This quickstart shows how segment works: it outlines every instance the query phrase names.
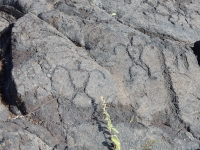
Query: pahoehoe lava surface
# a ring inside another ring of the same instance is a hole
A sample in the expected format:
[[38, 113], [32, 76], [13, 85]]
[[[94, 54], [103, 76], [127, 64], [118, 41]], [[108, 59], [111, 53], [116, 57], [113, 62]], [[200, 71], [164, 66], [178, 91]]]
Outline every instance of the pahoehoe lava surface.
[[0, 0], [0, 92], [1, 96], [0, 111], [0, 149], [5, 150], [106, 150], [113, 148], [104, 120], [100, 98], [102, 95], [108, 106], [108, 111], [114, 125], [119, 131], [118, 136], [120, 140], [122, 150], [134, 149], [139, 150], [144, 148], [147, 142], [156, 141], [150, 148], [154, 150], [196, 150], [200, 149], [200, 52], [200, 0], [194, 0], [94, 0]]

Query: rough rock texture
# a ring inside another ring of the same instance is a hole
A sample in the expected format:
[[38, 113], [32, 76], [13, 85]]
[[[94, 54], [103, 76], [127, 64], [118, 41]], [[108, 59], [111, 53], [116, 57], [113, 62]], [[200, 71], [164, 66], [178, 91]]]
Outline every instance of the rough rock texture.
[[[0, 0], [0, 54], [2, 61], [1, 85], [2, 101], [0, 105], [0, 149], [10, 150], [15, 149], [22, 149], [45, 150], [49, 149], [60, 150], [102, 150], [113, 149], [109, 134], [104, 123], [100, 100], [101, 95], [106, 101], [113, 124], [120, 132], [118, 136], [121, 142], [121, 150], [136, 149], [144, 149], [145, 145], [149, 148], [157, 150], [195, 150], [200, 149], [200, 68], [198, 64], [200, 48], [199, 44], [200, 36], [200, 0], [159, 0], [80, 0]], [[150, 148], [147, 143], [157, 140]]]

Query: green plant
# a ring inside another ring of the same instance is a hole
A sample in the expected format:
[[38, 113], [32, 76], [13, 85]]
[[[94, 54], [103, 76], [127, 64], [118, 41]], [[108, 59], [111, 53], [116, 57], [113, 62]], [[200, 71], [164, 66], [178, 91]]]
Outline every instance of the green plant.
[[117, 14], [113, 12], [111, 15], [114, 16], [118, 15]]
[[[110, 117], [110, 116], [107, 111], [107, 109], [106, 111], [107, 107], [104, 99], [101, 95], [101, 98], [103, 113], [105, 116], [105, 120], [107, 123], [107, 129], [108, 129], [111, 136], [111, 140], [114, 145], [114, 149], [116, 150], [120, 150], [120, 142], [118, 137], [116, 134], [118, 134], [119, 132], [115, 127], [114, 129], [114, 125], [113, 127]], [[113, 134], [113, 133], [117, 133], [115, 134]]]
[[[108, 113], [106, 109], [108, 108], [102, 95], [101, 97], [102, 107], [103, 113], [105, 116], [105, 118], [104, 118], [107, 123], [107, 129], [108, 129], [111, 136], [111, 140], [114, 145], [114, 150], [120, 150], [121, 148], [120, 149], [121, 145], [118, 137], [119, 136], [115, 135], [119, 133], [119, 132], [112, 124], [109, 113]], [[151, 147], [152, 147], [156, 141], [157, 140], [150, 140], [146, 142], [142, 150], [151, 150], [150, 146]], [[134, 119], [134, 115], [133, 115], [130, 121], [130, 124]], [[113, 132], [116, 133], [116, 134], [113, 134]], [[134, 149], [129, 149], [132, 150]]]

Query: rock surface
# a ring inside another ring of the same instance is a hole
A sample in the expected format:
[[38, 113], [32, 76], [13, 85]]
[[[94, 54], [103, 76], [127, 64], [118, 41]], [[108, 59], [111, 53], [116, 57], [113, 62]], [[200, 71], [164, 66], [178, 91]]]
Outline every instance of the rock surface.
[[[102, 95], [108, 105], [108, 111], [114, 125], [120, 132], [118, 136], [121, 142], [121, 150], [151, 148], [157, 150], [195, 150], [200, 149], [200, 68], [198, 64], [200, 49], [194, 43], [200, 40], [200, 0], [181, 1], [177, 0], [126, 0], [122, 1], [104, 0], [37, 0], [0, 0], [0, 54], [3, 64], [1, 78], [4, 82], [0, 82], [3, 88], [0, 90], [3, 95], [0, 105], [0, 149], [10, 150], [19, 149], [46, 150], [50, 149], [59, 150], [102, 150], [113, 149], [109, 134], [106, 128], [100, 99]], [[152, 140], [156, 141], [152, 146], [148, 145]]]

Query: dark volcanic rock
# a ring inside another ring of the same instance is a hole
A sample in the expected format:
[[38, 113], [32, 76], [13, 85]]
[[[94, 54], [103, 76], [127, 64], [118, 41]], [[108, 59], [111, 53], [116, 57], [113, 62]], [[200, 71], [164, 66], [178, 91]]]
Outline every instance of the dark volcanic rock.
[[48, 131], [40, 126], [35, 125], [23, 119], [14, 119], [7, 122], [1, 122], [0, 125], [0, 129], [1, 137], [0, 135], [1, 145], [1, 149], [8, 150], [20, 149], [25, 150], [29, 149], [32, 150], [38, 150], [40, 149], [49, 150], [53, 148], [51, 146], [55, 145], [54, 139], [52, 137]]
[[[100, 97], [103, 96], [108, 106], [108, 110], [114, 125], [120, 131], [118, 135], [121, 142], [121, 149], [144, 149], [146, 143], [156, 140], [151, 148], [157, 150], [161, 149], [170, 150], [194, 150], [200, 148], [200, 125], [199, 121], [200, 113], [200, 76], [198, 44], [200, 37], [200, 26], [199, 22], [200, 14], [199, 1], [147, 0], [126, 0], [122, 1], [104, 0], [40, 0], [36, 1], [32, 0], [3, 0], [0, 9], [0, 15], [5, 19], [1, 19], [0, 33], [1, 51], [1, 57], [6, 60], [3, 65], [5, 69], [4, 98], [4, 103], [8, 105], [12, 113], [11, 117], [4, 104], [0, 104], [0, 128], [1, 136], [0, 149], [23, 149], [92, 150], [114, 149], [105, 125], [101, 108]], [[7, 38], [7, 43], [3, 41]]]

